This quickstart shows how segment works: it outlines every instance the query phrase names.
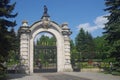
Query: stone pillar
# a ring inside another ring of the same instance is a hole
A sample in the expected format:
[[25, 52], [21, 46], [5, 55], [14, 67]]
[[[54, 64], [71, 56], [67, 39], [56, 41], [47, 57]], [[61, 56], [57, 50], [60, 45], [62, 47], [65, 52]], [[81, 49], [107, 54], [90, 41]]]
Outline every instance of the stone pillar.
[[62, 26], [62, 31], [63, 29], [62, 33], [64, 37], [64, 53], [65, 59], [64, 63], [65, 61], [64, 67], [64, 71], [74, 71], [72, 69], [70, 55], [70, 37], [69, 36], [71, 33], [70, 29], [68, 27], [67, 23], [64, 23]]
[[21, 73], [25, 73], [29, 74], [29, 32], [30, 32], [26, 21], [22, 22], [22, 25], [19, 30], [20, 40], [20, 71]]

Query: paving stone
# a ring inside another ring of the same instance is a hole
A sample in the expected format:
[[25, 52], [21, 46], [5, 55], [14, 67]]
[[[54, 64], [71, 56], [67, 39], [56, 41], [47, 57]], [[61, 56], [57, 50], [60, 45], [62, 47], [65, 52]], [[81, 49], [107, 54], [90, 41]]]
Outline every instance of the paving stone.
[[53, 73], [49, 74], [42, 74], [43, 76], [44, 77], [48, 79], [49, 80], [91, 80], [89, 79], [83, 78], [75, 76], [65, 74], [61, 73]]

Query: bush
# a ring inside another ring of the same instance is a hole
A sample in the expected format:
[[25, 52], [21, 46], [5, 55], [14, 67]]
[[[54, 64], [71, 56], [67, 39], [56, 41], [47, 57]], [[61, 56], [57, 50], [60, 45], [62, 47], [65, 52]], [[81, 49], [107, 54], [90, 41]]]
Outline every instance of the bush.
[[113, 75], [117, 75], [120, 76], [120, 72], [114, 71], [110, 73]]
[[7, 80], [6, 77], [6, 76], [5, 72], [0, 72], [0, 80]]

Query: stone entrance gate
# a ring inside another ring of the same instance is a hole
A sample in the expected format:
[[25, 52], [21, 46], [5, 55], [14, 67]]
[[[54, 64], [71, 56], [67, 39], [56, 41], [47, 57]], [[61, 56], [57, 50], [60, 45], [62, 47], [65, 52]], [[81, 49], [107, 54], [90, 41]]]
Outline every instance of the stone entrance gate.
[[70, 59], [70, 37], [69, 37], [71, 33], [70, 29], [68, 27], [67, 23], [65, 23], [61, 25], [60, 25], [55, 22], [50, 20], [50, 17], [47, 12], [47, 8], [48, 7], [44, 6], [44, 11], [43, 16], [42, 16], [40, 21], [35, 22], [33, 25], [29, 26], [28, 27], [28, 22], [23, 20], [22, 25], [19, 30], [20, 40], [20, 63], [21, 61], [20, 67], [20, 71], [24, 72], [30, 74], [28, 73], [33, 73], [33, 69], [34, 53], [34, 40], [37, 34], [39, 34], [41, 32], [46, 32], [50, 33], [54, 35], [57, 41], [56, 43], [57, 49], [57, 72], [69, 71], [73, 71], [72, 70]]

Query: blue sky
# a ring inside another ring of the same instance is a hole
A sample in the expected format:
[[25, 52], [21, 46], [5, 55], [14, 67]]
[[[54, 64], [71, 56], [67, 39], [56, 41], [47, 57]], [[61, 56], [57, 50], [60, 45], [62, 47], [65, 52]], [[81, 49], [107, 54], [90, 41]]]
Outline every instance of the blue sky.
[[19, 27], [20, 27], [23, 20], [27, 20], [29, 25], [31, 25], [35, 22], [40, 20], [43, 13], [43, 7], [45, 4], [48, 8], [48, 14], [50, 15], [50, 19], [53, 21], [57, 22], [59, 24], [63, 24], [61, 23], [67, 22], [69, 27], [73, 33], [72, 32], [71, 38], [74, 39], [78, 33], [80, 28], [85, 28], [83, 29], [90, 32], [88, 33], [91, 33], [93, 37], [100, 36], [102, 35], [104, 25], [103, 25], [106, 21], [107, 23], [107, 18], [106, 20], [103, 16], [107, 14], [109, 14], [102, 9], [104, 9], [107, 7], [104, 4], [104, 0], [11, 0], [11, 3], [15, 2], [17, 3], [15, 9], [13, 13], [16, 12], [18, 12], [18, 16], [14, 19], [17, 21], [17, 26], [15, 28], [17, 31]]

